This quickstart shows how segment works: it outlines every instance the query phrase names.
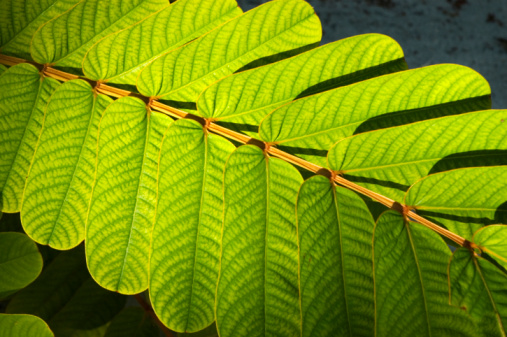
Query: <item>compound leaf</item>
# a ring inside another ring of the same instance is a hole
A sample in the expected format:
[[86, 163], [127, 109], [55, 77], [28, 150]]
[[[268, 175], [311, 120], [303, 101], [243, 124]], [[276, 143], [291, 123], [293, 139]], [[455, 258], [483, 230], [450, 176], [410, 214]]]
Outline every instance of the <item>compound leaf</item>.
[[507, 210], [501, 206], [507, 201], [507, 166], [494, 166], [490, 167], [479, 167], [458, 169], [427, 176], [411, 186], [405, 197], [405, 204], [414, 209], [421, 215], [433, 220], [455, 233], [471, 240], [473, 235], [480, 227], [497, 223], [507, 223]]
[[313, 176], [302, 185], [298, 195], [297, 208], [299, 247], [299, 266], [302, 320], [302, 336], [372, 336], [374, 328], [374, 317], [372, 259], [372, 243], [374, 223], [371, 215], [364, 201], [352, 191], [336, 186], [323, 176]]
[[475, 320], [483, 336], [497, 336], [502, 337], [506, 335], [507, 317], [507, 303], [504, 298], [505, 286], [507, 283], [507, 275], [501, 271], [495, 266], [488, 261], [479, 256], [475, 256], [468, 250], [464, 248], [460, 248], [454, 252], [449, 265], [449, 287], [451, 303], [468, 312], [471, 317]]
[[149, 97], [157, 97], [167, 100], [179, 102], [194, 103], [197, 99], [199, 94], [208, 86], [219, 79], [233, 73], [249, 63], [262, 58], [265, 62], [267, 57], [271, 57], [271, 62], [281, 59], [286, 53], [295, 53], [312, 45], [319, 42], [321, 38], [321, 27], [320, 22], [313, 9], [308, 3], [300, 0], [282, 0], [269, 2], [254, 9], [230, 21], [191, 43], [170, 52], [159, 58], [143, 69], [137, 82], [137, 87], [142, 94]]
[[202, 0], [179, 0], [174, 3], [151, 15], [145, 19], [127, 28], [111, 34], [97, 42], [87, 53], [83, 63], [83, 70], [88, 78], [116, 83], [135, 84], [140, 71], [150, 62], [161, 55], [194, 39], [234, 17], [242, 13], [235, 0], [222, 0], [218, 1]]
[[3, 299], [28, 285], [35, 280], [40, 273], [42, 269], [43, 262], [42, 257], [35, 243], [25, 234], [13, 232], [0, 233], [0, 275], [3, 275], [0, 279], [0, 299]]
[[30, 60], [30, 46], [33, 35], [42, 24], [72, 8], [80, 0], [2, 0], [2, 11], [0, 11], [0, 47], [1, 53], [19, 57]]
[[401, 126], [359, 134], [339, 141], [330, 149], [328, 157], [329, 167], [344, 174], [346, 178], [377, 192], [401, 202], [405, 193], [411, 185], [421, 178], [429, 174], [462, 167], [505, 164], [507, 145], [507, 123], [502, 122], [507, 118], [507, 110], [487, 110], [429, 120]]
[[507, 247], [505, 243], [507, 240], [507, 225], [494, 225], [492, 226], [487, 226], [478, 230], [473, 237], [473, 242], [480, 247], [481, 250], [489, 255], [494, 259], [507, 270]]
[[301, 175], [293, 166], [279, 159], [267, 157], [257, 146], [248, 145], [240, 147], [232, 153], [227, 162], [224, 175], [224, 216], [221, 261], [216, 301], [216, 321], [220, 336], [300, 336], [300, 315], [298, 301], [299, 294], [298, 289], [297, 235], [295, 213], [295, 206], [298, 188], [302, 182]]
[[375, 293], [375, 336], [477, 336], [475, 325], [467, 314], [459, 308], [449, 305], [449, 299], [447, 273], [447, 268], [451, 253], [449, 249], [441, 238], [433, 231], [419, 224], [406, 221], [400, 214], [391, 211], [385, 213], [379, 218], [374, 231], [374, 271]]
[[86, 252], [88, 267], [93, 278], [104, 288], [126, 294], [139, 293], [147, 288], [150, 244], [157, 194], [157, 174], [159, 154], [159, 147], [163, 133], [171, 119], [161, 114], [148, 112], [145, 104], [137, 98], [125, 97], [112, 103], [105, 111], [99, 126], [96, 178], [92, 196], [86, 231]]
[[108, 34], [127, 27], [166, 6], [168, 1], [160, 0], [114, 0], [110, 1], [90, 0], [79, 1], [72, 9], [42, 25], [34, 35], [31, 44], [31, 54], [34, 60], [41, 64], [51, 64], [68, 67], [80, 68], [86, 51], [98, 40]]
[[280, 149], [299, 156], [322, 166], [326, 166], [325, 155], [332, 145], [343, 138], [364, 132], [436, 117], [490, 108], [490, 88], [484, 78], [469, 68], [456, 65], [437, 65], [383, 76], [344, 87], [332, 90], [297, 100], [274, 111], [263, 120], [259, 128], [259, 136], [265, 141], [276, 144]]
[[47, 325], [43, 320], [38, 317], [30, 315], [17, 315], [1, 314], [0, 312], [0, 325], [3, 329], [0, 329], [0, 337], [17, 337], [21, 336], [40, 337], [54, 337], [54, 335]]
[[33, 157], [43, 122], [45, 107], [51, 95], [59, 85], [58, 81], [48, 78], [42, 78], [34, 66], [27, 64], [20, 64], [10, 68], [0, 76], [0, 86], [3, 88], [0, 92], [0, 183], [1, 199], [0, 204], [2, 212], [20, 212], [22, 197], [26, 179]]
[[224, 138], [213, 134], [205, 133], [201, 125], [191, 120], [178, 120], [169, 129], [163, 140], [159, 168], [158, 188], [159, 192], [156, 219], [153, 231], [153, 241], [151, 247], [150, 270], [150, 297], [154, 310], [163, 323], [173, 331], [184, 332], [194, 332], [202, 329], [214, 322], [214, 310], [216, 283], [218, 279], [223, 197], [222, 188], [223, 168], [228, 155], [234, 150], [234, 146]]
[[94, 175], [98, 124], [103, 112], [112, 99], [104, 95], [96, 95], [90, 85], [82, 80], [73, 80], [63, 84], [56, 90], [47, 106], [41, 133], [27, 180], [21, 210], [21, 220], [26, 233], [39, 243], [48, 245], [57, 249], [69, 249], [75, 247], [84, 239], [86, 216], [88, 210]]
[[227, 123], [226, 126], [243, 131], [257, 131], [257, 126], [263, 117], [276, 108], [297, 98], [384, 74], [406, 69], [406, 64], [403, 57], [403, 52], [397, 43], [389, 37], [377, 34], [366, 34], [337, 41], [279, 62], [246, 71], [227, 77], [212, 85], [203, 92], [197, 102], [198, 113], [204, 117]]

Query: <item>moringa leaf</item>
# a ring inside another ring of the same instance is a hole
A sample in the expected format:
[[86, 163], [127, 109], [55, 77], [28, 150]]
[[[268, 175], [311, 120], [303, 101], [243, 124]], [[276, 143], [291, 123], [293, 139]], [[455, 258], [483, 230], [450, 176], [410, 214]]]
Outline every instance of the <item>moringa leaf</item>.
[[322, 166], [326, 165], [325, 154], [332, 145], [343, 138], [368, 131], [409, 123], [420, 120], [484, 109], [489, 109], [491, 105], [489, 85], [482, 76], [467, 67], [445, 64], [416, 69], [379, 77], [297, 100], [274, 111], [263, 120], [259, 128], [259, 136], [265, 141], [275, 144], [281, 149]]
[[507, 123], [502, 122], [507, 118], [507, 110], [487, 110], [429, 120], [391, 128], [364, 133], [341, 140], [330, 149], [328, 157], [329, 167], [333, 170], [343, 173], [345, 177], [369, 189], [401, 202], [405, 193], [411, 185], [421, 178], [432, 173], [463, 167], [506, 164], [507, 136]]
[[507, 225], [494, 225], [490, 226], [487, 226], [480, 229], [474, 234], [473, 238], [473, 242], [478, 245], [481, 250], [491, 256], [495, 260], [502, 266], [507, 270], [507, 247], [505, 243], [507, 239]]
[[151, 234], [155, 215], [155, 203], [157, 196], [157, 176], [159, 153], [159, 147], [164, 131], [172, 120], [161, 114], [148, 112], [145, 104], [136, 97], [124, 97], [112, 103], [105, 111], [99, 125], [97, 164], [95, 184], [92, 195], [86, 231], [86, 252], [88, 267], [93, 278], [104, 288], [124, 294], [133, 294], [141, 292], [148, 287], [148, 269]]
[[20, 57], [31, 60], [30, 51], [30, 46], [33, 35], [41, 25], [75, 6], [80, 0], [25, 0], [21, 1], [17, 0], [2, 0], [2, 9], [0, 12], [0, 50], [2, 54]]
[[297, 209], [299, 245], [299, 286], [301, 295], [302, 327], [302, 336], [372, 336], [374, 328], [374, 314], [372, 262], [372, 244], [374, 223], [371, 215], [363, 200], [356, 193], [341, 187], [336, 187], [329, 179], [322, 176], [315, 176], [305, 181], [298, 194]]
[[208, 86], [219, 79], [235, 72], [252, 62], [259, 59], [268, 62], [265, 58], [270, 57], [270, 62], [280, 59], [287, 53], [293, 54], [319, 42], [321, 38], [321, 25], [311, 6], [302, 0], [281, 0], [267, 3], [256, 8], [230, 21], [191, 43], [172, 51], [157, 59], [146, 67], [140, 74], [137, 83], [138, 90], [145, 96], [186, 103], [192, 103], [196, 101], [200, 93]]
[[273, 110], [295, 99], [326, 90], [356, 82], [373, 77], [406, 69], [402, 50], [396, 42], [387, 36], [376, 34], [365, 34], [333, 42], [282, 61], [229, 76], [207, 88], [199, 97], [197, 103], [198, 113], [203, 117], [226, 123], [225, 125], [254, 136], [254, 131], [246, 128], [257, 128], [262, 118]]
[[82, 80], [74, 80], [62, 84], [51, 97], [46, 110], [42, 130], [26, 183], [21, 211], [21, 220], [26, 233], [37, 242], [58, 249], [69, 249], [75, 247], [84, 239], [86, 216], [90, 200], [94, 175], [98, 124], [105, 107], [113, 101], [105, 95], [97, 95], [89, 84]]
[[25, 234], [13, 232], [4, 232], [0, 234], [0, 275], [2, 275], [0, 279], [0, 300], [5, 298], [13, 294], [19, 290], [27, 286], [35, 280], [42, 270], [43, 262], [42, 257], [35, 243]]
[[4, 314], [0, 313], [0, 325], [3, 329], [0, 329], [0, 337], [17, 337], [21, 336], [40, 337], [54, 337], [54, 335], [45, 322], [41, 319], [35, 316], [29, 315], [14, 315]]
[[83, 0], [78, 3], [70, 10], [47, 22], [37, 30], [33, 37], [31, 44], [31, 54], [34, 60], [41, 64], [52, 64], [67, 67], [80, 68], [86, 51], [97, 41], [108, 34], [127, 27], [143, 19], [149, 15], [167, 6], [167, 1], [161, 0], [114, 0], [110, 1], [90, 0]]
[[493, 166], [491, 167], [479, 167], [458, 169], [431, 175], [420, 180], [411, 187], [406, 194], [404, 204], [416, 210], [418, 214], [435, 221], [455, 233], [471, 240], [473, 235], [480, 227], [496, 223], [507, 223], [507, 203], [507, 166]]
[[203, 127], [195, 121], [182, 119], [174, 122], [165, 135], [162, 144], [159, 168], [157, 213], [153, 231], [150, 260], [150, 298], [154, 309], [161, 321], [173, 331], [182, 332], [194, 332], [202, 329], [214, 322], [214, 309], [216, 285], [219, 271], [220, 243], [223, 196], [222, 188], [223, 168], [229, 154], [234, 150], [234, 146], [228, 141], [220, 136], [204, 132]]
[[97, 42], [87, 53], [83, 63], [83, 71], [88, 78], [109, 82], [135, 85], [139, 73], [146, 65], [161, 55], [194, 39], [242, 13], [235, 0], [222, 0], [218, 1], [200, 0], [179, 0], [174, 3], [151, 15], [131, 26], [111, 34]]
[[298, 188], [302, 182], [301, 175], [293, 166], [279, 159], [267, 157], [259, 147], [249, 145], [240, 147], [232, 153], [227, 162], [224, 175], [224, 215], [220, 269], [216, 300], [216, 321], [220, 336], [300, 336], [300, 312], [298, 302], [298, 256], [296, 221], [294, 212]]
[[405, 221], [400, 214], [391, 211], [385, 213], [379, 218], [374, 231], [374, 271], [375, 293], [375, 336], [477, 336], [475, 325], [467, 314], [459, 308], [449, 305], [449, 298], [447, 278], [447, 267], [451, 252], [442, 239], [433, 231], [419, 224]]
[[484, 336], [505, 336], [507, 323], [507, 304], [504, 299], [505, 285], [507, 282], [507, 275], [501, 271], [488, 261], [479, 256], [475, 256], [468, 250], [464, 248], [460, 248], [454, 252], [449, 265], [449, 287], [451, 303], [468, 312], [471, 317], [475, 320], [477, 325]]
[[0, 204], [2, 211], [11, 213], [20, 211], [23, 192], [25, 182], [33, 157], [43, 122], [45, 107], [51, 95], [59, 85], [58, 81], [48, 78], [41, 78], [38, 70], [34, 66], [24, 63], [10, 68], [0, 76], [0, 86], [4, 89], [0, 91], [0, 184], [1, 197]]
[[141, 307], [126, 307], [112, 320], [105, 333], [104, 337], [156, 337], [160, 336], [159, 330], [147, 313]]

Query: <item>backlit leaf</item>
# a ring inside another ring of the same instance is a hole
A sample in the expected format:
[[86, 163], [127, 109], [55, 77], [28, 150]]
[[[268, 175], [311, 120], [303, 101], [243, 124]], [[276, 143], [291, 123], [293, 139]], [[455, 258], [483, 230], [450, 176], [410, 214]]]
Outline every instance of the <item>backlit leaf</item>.
[[507, 302], [505, 302], [505, 284], [507, 284], [507, 275], [501, 271], [488, 261], [475, 255], [465, 248], [460, 248], [453, 253], [449, 268], [449, 277], [450, 295], [451, 303], [459, 307], [469, 313], [476, 322], [481, 331], [484, 336], [505, 336], [507, 323]]
[[0, 330], [0, 337], [18, 337], [22, 336], [39, 337], [54, 337], [54, 335], [45, 322], [41, 319], [35, 316], [29, 315], [14, 315], [4, 314], [0, 313], [0, 326], [2, 327]]
[[326, 166], [325, 155], [334, 143], [346, 137], [363, 132], [405, 124], [420, 120], [477, 110], [487, 109], [491, 107], [489, 86], [482, 76], [469, 68], [456, 65], [437, 65], [383, 76], [297, 100], [274, 111], [263, 120], [259, 129], [259, 135], [265, 141], [276, 144], [280, 149], [299, 156], [322, 166]]
[[222, 223], [223, 194], [222, 189], [223, 168], [228, 155], [235, 149], [231, 143], [220, 136], [204, 132], [203, 127], [195, 121], [182, 119], [175, 122], [164, 137], [161, 152], [158, 185], [159, 190], [156, 219], [153, 231], [153, 241], [151, 247], [150, 270], [150, 298], [154, 309], [161, 321], [173, 331], [184, 332], [199, 331], [214, 322], [215, 294], [219, 268], [220, 242]]
[[374, 229], [374, 271], [375, 293], [375, 336], [476, 336], [475, 326], [468, 315], [457, 307], [449, 305], [449, 299], [447, 275], [447, 268], [451, 253], [449, 249], [441, 238], [433, 231], [419, 224], [405, 221], [401, 215], [392, 211], [383, 214], [379, 219]]
[[507, 270], [507, 245], [505, 244], [507, 241], [507, 225], [494, 225], [482, 228], [475, 233], [473, 237], [473, 242], [480, 247], [483, 251], [489, 255], [494, 259]]
[[20, 64], [10, 68], [0, 76], [0, 116], [0, 184], [1, 198], [0, 205], [3, 212], [20, 212], [22, 197], [26, 178], [31, 164], [43, 122], [46, 105], [53, 91], [59, 86], [59, 82], [50, 78], [41, 78], [38, 69], [28, 64]]
[[302, 182], [302, 178], [295, 168], [280, 159], [267, 157], [258, 147], [250, 145], [238, 148], [229, 158], [225, 167], [224, 184], [224, 217], [220, 274], [217, 290], [216, 311], [217, 326], [220, 336], [300, 336], [300, 313], [298, 301], [299, 294], [298, 289], [297, 235], [295, 213], [295, 206], [298, 188]]
[[462, 167], [506, 164], [507, 136], [507, 123], [502, 122], [507, 118], [507, 110], [487, 110], [439, 118], [391, 128], [359, 134], [339, 141], [329, 152], [328, 159], [330, 169], [344, 173], [345, 177], [363, 186], [401, 202], [405, 193], [411, 185], [421, 178], [429, 174]]
[[480, 227], [497, 223], [507, 223], [507, 203], [507, 166], [494, 166], [492, 167], [479, 167], [459, 169], [431, 175], [415, 183], [408, 191], [405, 197], [405, 204], [414, 209], [421, 215], [433, 220], [455, 233], [471, 240], [473, 235]]
[[161, 0], [112, 0], [108, 1], [92, 0], [85, 0], [80, 2], [70, 10], [41, 26], [34, 35], [31, 44], [31, 54], [34, 60], [41, 64], [49, 63], [69, 67], [80, 68], [86, 51], [98, 40], [108, 34], [127, 27], [141, 20], [147, 16], [167, 6], [167, 1]]
[[225, 123], [226, 126], [252, 135], [257, 132], [257, 126], [265, 115], [282, 105], [298, 98], [384, 74], [406, 69], [406, 64], [403, 57], [403, 52], [397, 43], [389, 37], [377, 34], [367, 34], [336, 41], [285, 60], [230, 76], [212, 85], [203, 92], [197, 103], [198, 112], [201, 116]]
[[233, 73], [248, 64], [261, 58], [271, 57], [271, 62], [281, 59], [284, 53], [294, 53], [320, 41], [321, 37], [321, 27], [320, 22], [313, 9], [308, 3], [300, 0], [281, 0], [266, 3], [230, 21], [200, 38], [157, 59], [141, 71], [137, 84], [139, 91], [144, 95], [149, 97], [153, 96], [172, 101], [191, 103], [195, 102], [202, 91], [208, 86], [219, 79]]
[[36, 244], [25, 234], [13, 232], [5, 232], [0, 234], [0, 299], [3, 299], [28, 285], [36, 279], [42, 269], [43, 261]]
[[150, 244], [157, 194], [157, 175], [159, 155], [159, 147], [163, 134], [171, 119], [161, 114], [148, 112], [146, 106], [141, 100], [131, 97], [124, 97], [111, 104], [105, 111], [99, 126], [97, 166], [95, 184], [93, 191], [86, 232], [86, 252], [88, 267], [94, 279], [104, 288], [126, 294], [139, 293], [147, 288]]
[[[129, 27], [109, 35], [97, 42], [87, 53], [83, 65], [83, 70], [87, 77], [97, 80], [103, 80], [115, 83], [135, 84], [138, 74], [149, 62], [167, 52], [196, 38], [226, 21], [242, 13], [235, 0], [179, 0], [172, 4]], [[167, 0], [162, 2], [168, 4]]]
[[52, 96], [45, 113], [42, 131], [28, 176], [21, 211], [21, 219], [25, 230], [29, 236], [39, 243], [48, 245], [57, 249], [69, 249], [75, 247], [84, 239], [86, 217], [89, 205], [94, 175], [98, 124], [104, 110], [112, 100], [104, 95], [96, 95], [90, 85], [82, 80], [74, 80], [62, 84]]
[[2, 9], [0, 12], [0, 53], [20, 57], [27, 59], [31, 59], [30, 52], [30, 46], [33, 35], [40, 26], [54, 17], [63, 13], [73, 7], [80, 0], [3, 0], [1, 5]]
[[299, 245], [299, 266], [303, 336], [372, 336], [374, 328], [373, 280], [372, 269], [372, 245], [374, 222], [363, 200], [352, 191], [336, 186], [323, 176], [316, 176], [306, 180], [299, 191], [297, 207]]

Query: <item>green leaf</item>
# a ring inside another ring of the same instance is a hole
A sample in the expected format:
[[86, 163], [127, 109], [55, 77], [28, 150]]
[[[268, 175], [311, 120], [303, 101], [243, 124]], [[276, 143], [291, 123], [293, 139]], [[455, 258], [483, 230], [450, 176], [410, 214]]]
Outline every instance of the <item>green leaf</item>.
[[447, 268], [451, 253], [449, 249], [441, 238], [433, 231], [419, 224], [405, 221], [400, 214], [391, 211], [385, 213], [379, 218], [374, 231], [374, 270], [375, 292], [375, 336], [443, 336], [477, 336], [475, 326], [468, 315], [463, 311], [456, 307], [449, 305], [449, 299], [447, 275]]
[[446, 117], [360, 134], [341, 140], [329, 151], [328, 160], [330, 168], [343, 174], [347, 178], [369, 189], [401, 202], [407, 189], [419, 179], [429, 174], [462, 167], [498, 165], [505, 164], [507, 144], [507, 123], [502, 122], [507, 118], [507, 110], [487, 110]]
[[73, 7], [80, 0], [25, 0], [21, 1], [17, 0], [2, 0], [2, 11], [0, 11], [0, 47], [1, 53], [24, 58], [30, 60], [30, 46], [33, 35], [40, 26], [54, 17], [63, 13]]
[[321, 27], [320, 22], [313, 9], [308, 3], [300, 0], [282, 0], [266, 3], [230, 21], [200, 38], [155, 60], [141, 72], [137, 84], [139, 91], [144, 95], [150, 97], [157, 97], [167, 100], [188, 103], [192, 103], [196, 101], [200, 93], [208, 86], [219, 79], [233, 73], [252, 62], [261, 58], [267, 62], [265, 58], [270, 57], [270, 62], [280, 59], [286, 54], [306, 49], [311, 45], [319, 42], [321, 38]]
[[0, 64], [0, 75], [4, 73], [8, 68], [9, 67], [4, 66], [6, 65]]
[[198, 332], [192, 333], [177, 333], [177, 337], [219, 337], [215, 322], [206, 328]]
[[17, 315], [1, 314], [0, 312], [0, 325], [3, 329], [0, 329], [0, 337], [18, 337], [22, 336], [37, 337], [55, 337], [51, 331], [46, 323], [41, 319], [35, 316], [27, 315]]
[[82, 80], [73, 80], [63, 84], [56, 90], [47, 106], [42, 131], [28, 176], [21, 209], [21, 219], [25, 230], [29, 236], [39, 243], [48, 245], [57, 249], [69, 249], [75, 247], [84, 239], [86, 216], [88, 210], [94, 174], [98, 124], [105, 107], [113, 101], [105, 95], [97, 95], [88, 83]]
[[285, 60], [230, 76], [212, 85], [201, 94], [197, 103], [198, 113], [203, 117], [226, 123], [225, 126], [254, 135], [262, 118], [273, 110], [295, 99], [384, 74], [407, 69], [402, 50], [396, 42], [387, 36], [376, 34], [367, 34], [336, 41]]
[[203, 127], [195, 121], [182, 119], [175, 122], [169, 129], [163, 140], [159, 167], [157, 212], [151, 248], [150, 269], [150, 298], [154, 309], [161, 321], [173, 331], [182, 332], [192, 332], [201, 330], [213, 322], [216, 285], [219, 271], [220, 239], [222, 224], [222, 213], [223, 195], [222, 188], [223, 168], [229, 154], [234, 150], [234, 146], [228, 141], [220, 136], [204, 132]]
[[475, 232], [482, 226], [498, 223], [507, 223], [507, 210], [504, 206], [507, 199], [507, 166], [494, 166], [492, 167], [479, 167], [459, 169], [431, 175], [422, 179], [410, 187], [406, 195], [404, 204], [416, 210], [418, 214], [437, 222], [453, 232], [470, 240]]
[[483, 336], [505, 336], [507, 323], [507, 304], [504, 299], [505, 297], [505, 284], [507, 284], [507, 275], [501, 271], [488, 261], [475, 255], [465, 248], [461, 248], [455, 251], [450, 262], [449, 273], [450, 298], [452, 304], [457, 306], [469, 313], [471, 317], [475, 320]]
[[322, 176], [314, 176], [303, 183], [298, 195], [297, 209], [299, 244], [299, 266], [302, 320], [302, 336], [372, 336], [374, 328], [374, 314], [372, 262], [372, 245], [374, 222], [363, 200], [352, 191], [334, 185], [329, 179]]
[[473, 242], [480, 247], [481, 250], [491, 256], [495, 260], [502, 266], [507, 270], [507, 245], [505, 244], [507, 239], [507, 225], [494, 225], [492, 226], [487, 226], [478, 230], [473, 237]]
[[436, 65], [379, 77], [297, 100], [274, 111], [263, 120], [259, 128], [259, 136], [265, 141], [276, 144], [280, 149], [301, 157], [322, 166], [326, 166], [325, 155], [334, 143], [346, 137], [363, 132], [409, 123], [420, 120], [490, 108], [491, 106], [489, 85], [482, 76], [469, 68], [456, 65]]
[[97, 41], [108, 34], [127, 27], [143, 19], [149, 15], [167, 6], [167, 0], [116, 0], [112, 1], [86, 0], [81, 1], [68, 11], [41, 26], [34, 35], [31, 44], [31, 54], [34, 60], [41, 64], [51, 64], [68, 67], [80, 68], [86, 51]]
[[120, 312], [111, 322], [104, 336], [105, 337], [156, 337], [160, 336], [158, 327], [154, 323], [153, 321], [143, 309], [138, 307], [127, 307]]
[[39, 278], [29, 286], [17, 293], [9, 303], [7, 309], [7, 313], [22, 313], [35, 315], [45, 320], [57, 336], [70, 336], [70, 332], [75, 333], [81, 330], [92, 330], [102, 326], [113, 318], [125, 305], [126, 297], [103, 289], [94, 282], [87, 270], [83, 246], [79, 246], [72, 250], [60, 253], [44, 270]]
[[242, 13], [235, 0], [222, 0], [218, 1], [202, 0], [179, 0], [174, 3], [155, 13], [143, 20], [127, 28], [109, 35], [95, 44], [87, 53], [83, 63], [83, 70], [88, 78], [116, 83], [135, 84], [140, 71], [149, 63], [161, 55], [194, 39], [234, 17]]
[[1, 199], [0, 204], [2, 211], [11, 213], [20, 211], [23, 192], [25, 182], [33, 157], [43, 122], [45, 107], [51, 95], [59, 85], [58, 81], [48, 78], [42, 79], [37, 68], [28, 64], [20, 64], [10, 68], [0, 76], [0, 119], [0, 183]]
[[224, 219], [222, 237], [221, 265], [216, 299], [216, 321], [220, 336], [300, 336], [300, 312], [298, 302], [298, 255], [295, 207], [298, 188], [302, 182], [299, 172], [289, 164], [279, 159], [267, 157], [258, 147], [250, 145], [240, 147], [232, 153], [226, 164], [224, 178]]
[[32, 283], [41, 272], [43, 263], [42, 257], [35, 243], [25, 234], [12, 232], [0, 233], [0, 275], [3, 275], [0, 279], [0, 299], [3, 299]]
[[125, 97], [112, 103], [103, 114], [99, 127], [97, 164], [95, 184], [90, 205], [86, 233], [86, 252], [88, 267], [94, 279], [104, 288], [126, 294], [133, 294], [141, 292], [147, 288], [150, 244], [157, 194], [157, 176], [159, 153], [159, 147], [164, 131], [172, 120], [161, 114], [148, 112], [144, 103], [137, 98]]

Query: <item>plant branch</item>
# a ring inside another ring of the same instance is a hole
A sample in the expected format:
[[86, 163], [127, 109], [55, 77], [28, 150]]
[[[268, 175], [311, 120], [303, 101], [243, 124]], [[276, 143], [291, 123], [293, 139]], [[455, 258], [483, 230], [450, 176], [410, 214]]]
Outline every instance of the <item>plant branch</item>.
[[173, 332], [166, 327], [160, 320], [155, 313], [152, 308], [140, 294], [133, 295], [137, 301], [143, 309], [154, 321], [166, 337], [173, 337], [175, 336]]
[[[471, 242], [460, 236], [420, 216], [406, 206], [399, 203], [389, 198], [354, 183], [346, 179], [327, 169], [280, 150], [270, 144], [231, 130], [207, 120], [204, 127], [215, 133], [244, 144], [255, 144], [260, 146], [264, 146], [263, 150], [267, 153], [312, 172], [326, 176], [338, 184], [345, 187], [367, 196], [391, 209], [398, 211], [416, 222], [427, 227], [460, 245], [466, 247], [471, 247]], [[193, 116], [195, 120], [202, 117], [195, 116], [178, 109], [168, 106], [156, 100], [156, 98], [150, 98], [147, 103], [150, 108], [157, 111], [177, 119], [186, 118]], [[96, 90], [101, 93], [117, 98], [127, 96], [134, 96], [143, 97], [137, 94], [110, 86], [100, 82], [96, 82]], [[44, 66], [42, 71], [44, 75], [62, 81], [78, 78], [77, 76], [63, 72], [48, 66]], [[0, 64], [11, 66], [21, 63], [27, 63], [25, 60], [0, 54]], [[151, 311], [154, 315], [153, 311], [150, 306]], [[82, 79], [89, 81], [87, 78]]]

